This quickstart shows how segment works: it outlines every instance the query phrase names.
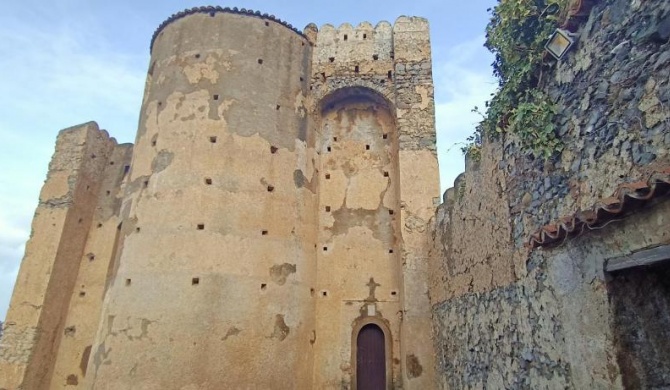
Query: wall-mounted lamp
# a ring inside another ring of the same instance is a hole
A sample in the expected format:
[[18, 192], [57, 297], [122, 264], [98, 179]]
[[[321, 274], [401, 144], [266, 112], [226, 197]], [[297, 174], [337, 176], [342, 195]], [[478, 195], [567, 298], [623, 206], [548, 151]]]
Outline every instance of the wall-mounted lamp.
[[557, 29], [551, 36], [544, 48], [558, 60], [562, 58], [574, 44], [573, 35], [569, 32], [561, 29]]

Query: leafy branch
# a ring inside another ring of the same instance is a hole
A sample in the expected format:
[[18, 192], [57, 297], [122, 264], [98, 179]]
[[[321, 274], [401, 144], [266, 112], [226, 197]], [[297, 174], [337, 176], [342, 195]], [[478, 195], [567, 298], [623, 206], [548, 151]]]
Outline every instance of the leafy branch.
[[499, 81], [499, 88], [491, 100], [487, 102], [483, 120], [468, 141], [468, 145], [461, 149], [466, 153], [480, 153], [481, 141], [486, 137], [496, 137], [505, 132], [518, 136], [522, 149], [530, 151], [535, 157], [549, 158], [553, 154], [562, 150], [562, 145], [556, 134], [553, 121], [556, 111], [554, 103], [540, 89], [545, 56], [544, 46], [548, 38], [558, 25], [559, 17], [547, 10], [565, 8], [569, 0], [499, 0], [498, 5], [493, 9], [490, 21], [487, 26], [485, 47], [494, 54], [493, 73]]

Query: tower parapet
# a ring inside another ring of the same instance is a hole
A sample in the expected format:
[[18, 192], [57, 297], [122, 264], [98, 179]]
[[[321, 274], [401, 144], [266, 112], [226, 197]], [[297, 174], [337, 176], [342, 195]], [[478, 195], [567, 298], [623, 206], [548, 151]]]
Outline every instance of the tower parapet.
[[272, 15], [255, 11], [249, 9], [233, 7], [209, 6], [202, 6], [200, 7], [192, 7], [194, 8], [184, 10], [172, 15], [159, 25], [152, 37], [150, 45], [150, 49], [153, 50], [153, 46], [155, 41], [165, 27], [174, 21], [185, 17], [199, 13], [207, 14], [213, 18], [218, 13], [225, 13], [241, 15], [259, 18], [269, 21], [275, 22], [282, 25], [300, 35], [304, 35], [302, 32], [290, 24]]

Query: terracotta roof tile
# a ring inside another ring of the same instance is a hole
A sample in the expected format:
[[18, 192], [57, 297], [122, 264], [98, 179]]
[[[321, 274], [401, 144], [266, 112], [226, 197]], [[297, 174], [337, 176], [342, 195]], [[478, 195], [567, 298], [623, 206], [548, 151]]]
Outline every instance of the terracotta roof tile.
[[624, 216], [653, 199], [670, 195], [670, 166], [650, 175], [647, 180], [621, 184], [611, 197], [603, 198], [590, 209], [577, 211], [571, 215], [562, 217], [557, 221], [543, 226], [529, 236], [527, 246], [533, 248], [557, 244], [569, 237], [577, 235], [585, 230], [600, 227], [615, 218]]

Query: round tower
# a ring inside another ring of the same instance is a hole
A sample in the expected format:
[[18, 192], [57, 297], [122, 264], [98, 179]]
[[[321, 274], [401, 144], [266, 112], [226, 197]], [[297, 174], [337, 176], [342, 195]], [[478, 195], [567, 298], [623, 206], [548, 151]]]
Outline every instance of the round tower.
[[311, 44], [304, 35], [273, 17], [249, 11], [211, 8], [197, 8], [173, 16], [160, 26], [152, 41], [152, 52], [136, 143], [124, 200], [116, 262], [112, 265], [102, 319], [89, 362], [87, 379], [93, 388], [190, 389], [311, 388], [314, 334], [315, 247], [318, 233], [314, 137], [305, 105], [311, 71]]

